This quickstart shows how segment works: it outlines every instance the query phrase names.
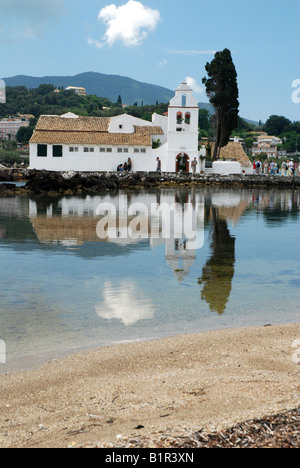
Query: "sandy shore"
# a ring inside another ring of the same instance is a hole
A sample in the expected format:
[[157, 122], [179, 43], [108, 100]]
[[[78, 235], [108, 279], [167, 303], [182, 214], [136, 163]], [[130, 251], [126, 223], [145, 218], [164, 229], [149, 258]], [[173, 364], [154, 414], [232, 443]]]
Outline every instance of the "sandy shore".
[[295, 359], [293, 343], [300, 338], [300, 324], [216, 331], [182, 336], [143, 343], [134, 343], [102, 348], [82, 353], [49, 363], [37, 370], [0, 376], [0, 447], [29, 447], [112, 446], [122, 439], [177, 433], [185, 434], [203, 429], [211, 431], [223, 429], [255, 417], [262, 417], [300, 406], [300, 368]]

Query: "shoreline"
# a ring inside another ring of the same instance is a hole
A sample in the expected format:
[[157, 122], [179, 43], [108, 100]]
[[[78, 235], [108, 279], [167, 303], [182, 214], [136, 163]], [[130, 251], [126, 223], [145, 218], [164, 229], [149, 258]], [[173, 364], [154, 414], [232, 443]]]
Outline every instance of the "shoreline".
[[[300, 189], [300, 177], [296, 176], [235, 174], [230, 175], [178, 173], [148, 172], [110, 173], [96, 173], [68, 172], [64, 173], [25, 169], [7, 169], [0, 171], [0, 196], [33, 195], [44, 195], [55, 196], [95, 194], [121, 190], [135, 190], [156, 189], [180, 187], [204, 187], [208, 186], [230, 188], [257, 188]], [[21, 188], [15, 184], [21, 181], [26, 183]]]
[[112, 447], [123, 441], [138, 437], [160, 437], [164, 434], [186, 434], [204, 429], [210, 431], [222, 430], [247, 420], [294, 409], [300, 404], [300, 383], [298, 358], [296, 354], [295, 341], [300, 339], [300, 323], [270, 326], [217, 330], [144, 342], [136, 342], [103, 347], [86, 351], [53, 361], [34, 370], [0, 375], [1, 402], [0, 407], [0, 447], [47, 447], [92, 446]]

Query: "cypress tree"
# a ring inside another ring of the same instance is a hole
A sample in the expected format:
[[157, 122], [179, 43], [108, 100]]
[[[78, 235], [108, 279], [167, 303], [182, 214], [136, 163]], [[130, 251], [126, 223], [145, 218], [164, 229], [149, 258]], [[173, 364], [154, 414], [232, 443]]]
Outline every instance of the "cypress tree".
[[221, 148], [228, 144], [232, 131], [238, 126], [239, 101], [238, 100], [239, 94], [237, 82], [237, 74], [235, 66], [232, 59], [231, 53], [227, 48], [222, 51], [216, 53], [214, 58], [211, 63], [207, 63], [205, 68], [209, 78], [204, 77], [202, 81], [206, 88], [206, 92], [210, 102], [213, 106], [215, 110], [215, 117], [216, 139], [213, 156], [213, 161], [219, 157]]

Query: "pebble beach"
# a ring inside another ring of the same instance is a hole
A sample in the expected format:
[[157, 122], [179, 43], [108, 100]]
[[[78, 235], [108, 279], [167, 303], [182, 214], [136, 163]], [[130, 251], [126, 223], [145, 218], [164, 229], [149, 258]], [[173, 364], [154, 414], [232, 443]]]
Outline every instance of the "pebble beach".
[[[300, 324], [286, 324], [261, 327], [221, 330], [178, 336], [154, 341], [129, 343], [95, 349], [52, 361], [34, 370], [0, 375], [1, 402], [0, 407], [0, 448], [49, 448], [156, 447], [201, 446], [203, 440], [212, 440], [208, 434], [222, 434], [249, 421], [286, 414], [291, 414], [292, 429], [283, 424], [294, 435], [292, 446], [299, 446], [300, 368], [296, 344], [300, 337]], [[272, 441], [280, 445], [282, 438], [273, 437]]]

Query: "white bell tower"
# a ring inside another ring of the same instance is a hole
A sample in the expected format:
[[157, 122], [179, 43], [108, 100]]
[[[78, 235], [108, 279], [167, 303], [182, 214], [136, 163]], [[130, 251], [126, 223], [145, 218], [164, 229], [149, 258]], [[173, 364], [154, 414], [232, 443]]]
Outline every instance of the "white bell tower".
[[198, 163], [197, 167], [199, 171], [198, 132], [199, 107], [196, 99], [193, 95], [193, 92], [186, 82], [182, 82], [176, 92], [175, 96], [170, 102], [168, 110], [168, 128], [167, 159], [166, 170], [172, 172], [182, 170], [185, 172], [191, 172], [191, 162], [196, 157]]

